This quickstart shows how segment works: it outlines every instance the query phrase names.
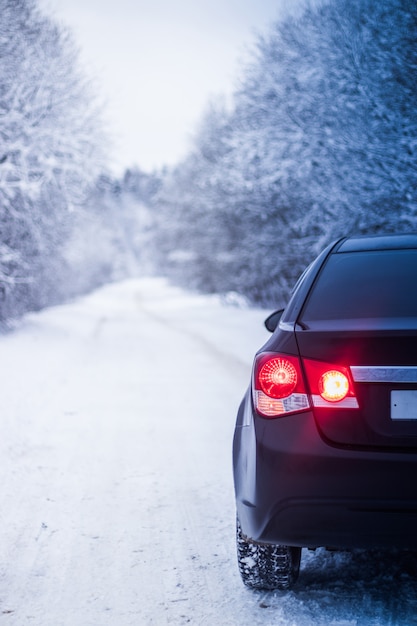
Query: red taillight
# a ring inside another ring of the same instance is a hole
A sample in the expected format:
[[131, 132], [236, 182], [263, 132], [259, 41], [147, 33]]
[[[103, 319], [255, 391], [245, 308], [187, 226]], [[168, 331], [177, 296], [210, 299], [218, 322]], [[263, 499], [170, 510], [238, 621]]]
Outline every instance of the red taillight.
[[263, 392], [268, 396], [279, 399], [289, 396], [295, 388], [297, 384], [298, 378], [297, 370], [293, 363], [288, 358], [280, 357], [274, 357], [265, 361], [258, 371], [258, 381]]
[[267, 417], [274, 417], [308, 409], [309, 403], [305, 388], [299, 360], [297, 357], [272, 353], [265, 353], [258, 356], [255, 361], [253, 382], [254, 390], [254, 401], [257, 412]]
[[255, 408], [258, 413], [266, 417], [276, 417], [306, 410], [312, 407], [325, 408], [357, 409], [359, 407], [350, 370], [348, 367], [328, 363], [310, 359], [303, 359], [302, 363], [308, 384], [308, 392], [304, 380], [302, 366], [299, 358], [294, 356], [274, 353], [264, 353], [257, 356], [255, 360], [253, 376], [253, 396]]
[[314, 406], [319, 407], [350, 408], [358, 408], [358, 404], [350, 371], [348, 367], [307, 359], [303, 359], [303, 361], [311, 394], [311, 398]]
[[349, 391], [349, 381], [346, 375], [342, 372], [333, 369], [325, 372], [321, 376], [319, 380], [319, 390], [321, 397], [327, 401], [336, 402], [343, 400], [347, 395]]

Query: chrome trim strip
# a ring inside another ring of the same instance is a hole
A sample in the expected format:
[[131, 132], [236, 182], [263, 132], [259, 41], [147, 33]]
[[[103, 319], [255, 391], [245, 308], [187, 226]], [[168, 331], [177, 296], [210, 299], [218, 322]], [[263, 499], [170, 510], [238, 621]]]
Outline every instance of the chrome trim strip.
[[380, 383], [417, 383], [417, 367], [411, 366], [351, 366], [352, 375], [355, 382]]

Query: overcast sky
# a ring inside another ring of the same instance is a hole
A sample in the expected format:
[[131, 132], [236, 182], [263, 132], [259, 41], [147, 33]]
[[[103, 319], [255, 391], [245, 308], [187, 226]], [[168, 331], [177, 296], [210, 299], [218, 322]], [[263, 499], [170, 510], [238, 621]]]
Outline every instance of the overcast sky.
[[114, 149], [111, 161], [115, 172], [120, 173], [124, 168], [135, 164], [146, 170], [174, 164], [187, 152], [190, 138], [210, 98], [222, 94], [229, 97], [238, 76], [241, 60], [247, 48], [255, 41], [256, 33], [265, 32], [271, 22], [301, 0], [40, 0], [40, 5], [45, 12], [70, 28], [80, 49], [82, 63], [91, 77], [96, 78], [106, 104], [107, 118], [114, 141]]

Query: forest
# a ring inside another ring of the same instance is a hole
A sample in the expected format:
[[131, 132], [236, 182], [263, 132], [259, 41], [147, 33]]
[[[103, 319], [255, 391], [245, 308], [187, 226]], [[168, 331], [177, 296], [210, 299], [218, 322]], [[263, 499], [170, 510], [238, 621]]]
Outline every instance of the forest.
[[107, 147], [100, 108], [88, 80], [79, 72], [77, 55], [70, 35], [41, 13], [34, 0], [0, 0], [0, 165], [0, 323], [5, 327], [25, 312], [69, 299], [107, 282], [142, 273], [166, 276], [173, 282], [201, 292], [237, 296], [241, 302], [275, 308], [284, 305], [295, 280], [307, 264], [331, 241], [344, 235], [417, 230], [417, 79], [417, 7], [407, 0], [330, 0], [314, 7], [308, 5], [302, 15], [278, 21], [256, 39], [241, 69], [232, 103], [209, 102], [196, 130], [189, 154], [176, 166], [148, 173], [131, 167], [118, 181], [108, 174]]

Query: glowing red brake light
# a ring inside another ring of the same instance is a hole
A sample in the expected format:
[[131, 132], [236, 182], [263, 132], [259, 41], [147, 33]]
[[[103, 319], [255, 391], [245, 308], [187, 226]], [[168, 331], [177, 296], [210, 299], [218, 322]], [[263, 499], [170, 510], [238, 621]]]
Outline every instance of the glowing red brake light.
[[[253, 399], [256, 412], [265, 417], [277, 417], [307, 410], [312, 406], [318, 408], [355, 409], [359, 408], [352, 377], [349, 368], [341, 365], [337, 365], [310, 359], [302, 359], [302, 365], [299, 358], [295, 356], [275, 353], [260, 353], [255, 360], [253, 375]], [[307, 390], [303, 372], [303, 367], [308, 384], [309, 390]]]
[[279, 399], [289, 396], [295, 388], [297, 384], [298, 377], [296, 368], [287, 358], [279, 357], [275, 357], [268, 360], [263, 364], [258, 373], [258, 381], [263, 392], [270, 397]]
[[303, 361], [310, 389], [313, 405], [317, 407], [352, 408], [358, 408], [358, 404], [352, 379], [349, 368], [341, 365], [336, 365], [308, 359], [303, 359]]
[[297, 357], [272, 353], [259, 354], [255, 361], [253, 380], [253, 394], [256, 411], [266, 417], [273, 417], [308, 409], [310, 405], [307, 396], [299, 360]]
[[319, 391], [322, 398], [331, 402], [337, 402], [343, 400], [347, 395], [349, 391], [349, 381], [346, 375], [342, 372], [335, 370], [330, 370], [322, 374], [319, 380]]

